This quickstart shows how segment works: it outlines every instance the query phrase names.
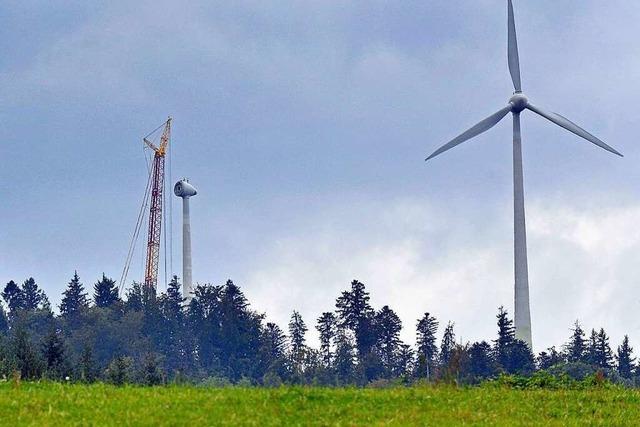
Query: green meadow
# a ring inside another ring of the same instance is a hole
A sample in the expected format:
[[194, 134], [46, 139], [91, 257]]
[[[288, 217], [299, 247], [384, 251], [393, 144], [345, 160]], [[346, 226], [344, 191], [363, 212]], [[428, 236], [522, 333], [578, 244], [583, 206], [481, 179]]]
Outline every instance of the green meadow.
[[307, 387], [245, 388], [233, 387], [217, 388], [190, 386], [144, 387], [129, 386], [119, 387], [102, 384], [85, 385], [50, 383], [23, 383], [18, 385], [4, 382], [0, 386], [0, 419], [3, 425], [199, 425], [317, 425], [322, 426], [393, 425], [634, 425], [640, 423], [640, 392], [615, 386], [567, 390], [519, 389], [491, 386], [460, 388], [446, 386], [398, 388], [319, 388]]

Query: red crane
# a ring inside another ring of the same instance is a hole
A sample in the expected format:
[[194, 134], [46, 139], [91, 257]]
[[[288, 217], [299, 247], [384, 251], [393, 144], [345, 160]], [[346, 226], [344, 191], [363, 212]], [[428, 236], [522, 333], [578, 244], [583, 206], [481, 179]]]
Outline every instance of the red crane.
[[145, 287], [155, 290], [157, 285], [157, 280], [160, 248], [160, 244], [162, 220], [164, 176], [165, 155], [170, 141], [171, 121], [171, 116], [165, 123], [159, 146], [156, 146], [144, 137], [144, 143], [154, 151], [153, 167], [152, 172], [151, 196], [149, 220], [145, 274]]

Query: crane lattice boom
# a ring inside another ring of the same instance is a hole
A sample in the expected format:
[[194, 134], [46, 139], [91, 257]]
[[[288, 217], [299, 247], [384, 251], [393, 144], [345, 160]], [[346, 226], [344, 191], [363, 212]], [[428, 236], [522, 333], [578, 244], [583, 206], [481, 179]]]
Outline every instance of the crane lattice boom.
[[152, 174], [152, 182], [147, 249], [145, 273], [145, 287], [155, 290], [157, 285], [157, 280], [159, 260], [162, 220], [164, 177], [165, 154], [170, 141], [171, 119], [170, 117], [166, 123], [161, 137], [159, 146], [157, 147], [145, 138], [144, 141], [150, 148], [154, 150], [154, 156]]

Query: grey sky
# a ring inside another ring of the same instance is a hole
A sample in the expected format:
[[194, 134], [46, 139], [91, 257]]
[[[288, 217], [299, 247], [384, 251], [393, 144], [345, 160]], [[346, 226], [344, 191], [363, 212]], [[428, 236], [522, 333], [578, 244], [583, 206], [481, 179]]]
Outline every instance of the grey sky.
[[[0, 4], [0, 151], [3, 188], [0, 209], [0, 281], [34, 276], [56, 304], [75, 268], [89, 288], [102, 273], [119, 277], [145, 183], [145, 168], [140, 138], [171, 114], [174, 118], [172, 180], [188, 175], [201, 192], [192, 202], [195, 281], [219, 283], [230, 277], [242, 286], [254, 306], [284, 326], [292, 309], [299, 309], [310, 325], [356, 277], [368, 284], [375, 307], [389, 302], [405, 323], [404, 339], [412, 341], [416, 317], [429, 310], [444, 322], [455, 319], [458, 335], [467, 340], [493, 337], [495, 308], [503, 304], [512, 312], [511, 171], [509, 122], [425, 165], [424, 157], [456, 134], [505, 105], [512, 91], [506, 63], [506, 6], [504, 0], [403, 2], [351, 1], [266, 2], [262, 1], [212, 2], [68, 2], [55, 6], [50, 2], [9, 0]], [[555, 1], [515, 2], [524, 90], [535, 104], [567, 116], [627, 155], [621, 160], [528, 113], [523, 118], [534, 344], [537, 349], [562, 342], [577, 317], [589, 328], [604, 326], [617, 342], [626, 331], [639, 343], [637, 272], [640, 249], [638, 188], [640, 151], [633, 137], [640, 127], [638, 115], [629, 108], [639, 98], [640, 46], [636, 43], [640, 4], [618, 1]], [[179, 221], [174, 217], [174, 270], [179, 271]], [[132, 278], [142, 276], [140, 252], [132, 268]]]

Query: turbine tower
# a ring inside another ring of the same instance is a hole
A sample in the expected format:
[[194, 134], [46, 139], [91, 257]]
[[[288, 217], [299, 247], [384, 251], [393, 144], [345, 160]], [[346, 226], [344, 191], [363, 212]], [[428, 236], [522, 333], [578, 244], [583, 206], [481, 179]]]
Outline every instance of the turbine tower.
[[599, 139], [559, 114], [548, 112], [531, 104], [526, 96], [522, 93], [518, 50], [513, 5], [511, 0], [507, 0], [508, 5], [508, 65], [515, 91], [507, 106], [485, 119], [438, 149], [426, 159], [427, 161], [488, 130], [493, 127], [509, 113], [513, 115], [513, 163], [514, 185], [514, 239], [515, 275], [515, 328], [516, 338], [526, 342], [532, 349], [527, 252], [524, 197], [524, 186], [522, 156], [522, 147], [520, 127], [520, 114], [526, 109], [531, 111], [545, 118], [555, 124], [612, 153], [623, 157], [620, 153]]
[[193, 294], [192, 281], [191, 239], [190, 219], [189, 198], [197, 194], [197, 190], [185, 178], [175, 183], [174, 190], [175, 195], [183, 199], [183, 297], [186, 298], [186, 303], [188, 304]]

